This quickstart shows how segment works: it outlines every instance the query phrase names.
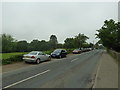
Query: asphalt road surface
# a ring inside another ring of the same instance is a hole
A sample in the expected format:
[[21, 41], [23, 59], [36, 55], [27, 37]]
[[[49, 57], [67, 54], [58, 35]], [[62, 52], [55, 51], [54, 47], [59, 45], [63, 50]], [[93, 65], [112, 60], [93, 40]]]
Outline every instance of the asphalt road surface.
[[49, 63], [45, 63], [34, 65], [27, 67], [19, 69], [16, 70], [3, 73], [2, 78], [2, 88], [87, 88], [85, 87], [89, 88], [92, 87], [92, 82], [95, 77], [96, 70], [103, 51], [101, 50], [92, 50], [94, 51], [84, 52], [86, 53], [72, 55], [65, 58], [59, 59], [57, 59], [53, 61], [49, 61]]

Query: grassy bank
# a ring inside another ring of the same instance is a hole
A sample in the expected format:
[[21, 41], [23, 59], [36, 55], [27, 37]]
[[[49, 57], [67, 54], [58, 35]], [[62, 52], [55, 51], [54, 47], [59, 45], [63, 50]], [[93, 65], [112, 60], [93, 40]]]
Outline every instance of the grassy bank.
[[120, 52], [118, 52], [111, 50], [107, 49], [108, 54], [109, 54], [114, 58], [116, 62], [120, 65]]

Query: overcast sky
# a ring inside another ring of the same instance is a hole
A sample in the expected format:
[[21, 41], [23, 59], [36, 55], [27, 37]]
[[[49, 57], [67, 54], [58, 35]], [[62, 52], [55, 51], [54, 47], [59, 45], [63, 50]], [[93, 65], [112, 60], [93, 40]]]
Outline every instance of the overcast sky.
[[97, 41], [96, 39], [95, 41], [95, 36], [96, 30], [100, 28], [104, 23], [105, 20], [113, 19], [116, 21], [118, 21], [118, 3], [116, 2], [15, 2], [5, 2], [3, 3], [2, 4], [2, 33], [6, 33], [12, 35], [15, 39], [20, 40], [26, 40], [30, 42], [31, 40], [36, 39], [40, 40], [44, 40], [48, 41], [51, 34], [52, 35], [53, 34], [57, 36], [59, 42], [62, 43], [63, 43], [66, 38], [74, 37], [75, 36], [79, 34], [77, 33], [82, 33], [86, 35], [90, 38], [88, 41], [89, 42]]

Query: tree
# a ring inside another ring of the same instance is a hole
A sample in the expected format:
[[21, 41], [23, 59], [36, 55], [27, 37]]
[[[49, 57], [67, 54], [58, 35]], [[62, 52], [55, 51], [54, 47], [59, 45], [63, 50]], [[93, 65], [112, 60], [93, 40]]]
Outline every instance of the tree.
[[85, 46], [86, 48], [85, 44], [86, 46], [86, 40], [89, 39], [88, 37], [83, 34], [81, 34], [79, 33], [78, 35], [73, 38], [68, 38], [63, 42], [65, 42], [64, 47], [67, 48], [80, 48]]
[[41, 40], [39, 44], [40, 49], [41, 51], [45, 51], [50, 50], [49, 43], [47, 41], [43, 40]]
[[17, 43], [17, 47], [16, 45], [17, 50], [16, 51], [20, 52], [24, 52], [28, 51], [28, 45], [27, 41], [23, 40], [24, 41], [18, 41]]
[[93, 44], [91, 43], [86, 43], [88, 42], [82, 44], [82, 48], [93, 48]]
[[15, 46], [14, 41], [15, 41], [14, 38], [13, 39], [11, 35], [3, 34], [2, 35], [2, 52], [12, 52], [15, 48], [14, 44]]
[[65, 42], [64, 45], [65, 48], [74, 48], [75, 47], [74, 42], [74, 38], [65, 38], [67, 39], [63, 42]]
[[31, 51], [36, 51], [40, 50], [40, 41], [36, 39], [34, 39], [34, 41], [33, 39], [29, 45], [28, 49]]
[[104, 21], [104, 25], [98, 30], [97, 29], [98, 33], [99, 34], [96, 34], [98, 39], [99, 37], [103, 45], [104, 46], [110, 49], [112, 49], [116, 51], [120, 51], [120, 23], [118, 22], [117, 24], [114, 20], [110, 19], [109, 21], [107, 20]]
[[63, 44], [59, 43], [58, 45], [57, 43], [57, 48], [63, 48]]
[[94, 48], [94, 44], [93, 43], [89, 43], [89, 46], [90, 48]]
[[83, 34], [79, 33], [76, 37], [75, 35], [75, 42], [77, 47], [81, 49], [82, 48], [82, 44], [87, 42], [85, 41], [90, 38], [88, 38], [88, 37]]
[[50, 37], [49, 44], [51, 48], [51, 49], [55, 49], [56, 48], [58, 43], [57, 38], [55, 35], [51, 35]]

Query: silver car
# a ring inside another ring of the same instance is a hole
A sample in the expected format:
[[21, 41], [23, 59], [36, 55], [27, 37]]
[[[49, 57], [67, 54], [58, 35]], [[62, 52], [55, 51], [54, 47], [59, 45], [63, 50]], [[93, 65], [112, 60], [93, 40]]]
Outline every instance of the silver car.
[[34, 62], [38, 64], [42, 61], [48, 60], [52, 60], [51, 59], [50, 55], [44, 53], [40, 51], [33, 51], [27, 54], [23, 55], [23, 59], [26, 63], [29, 62]]

